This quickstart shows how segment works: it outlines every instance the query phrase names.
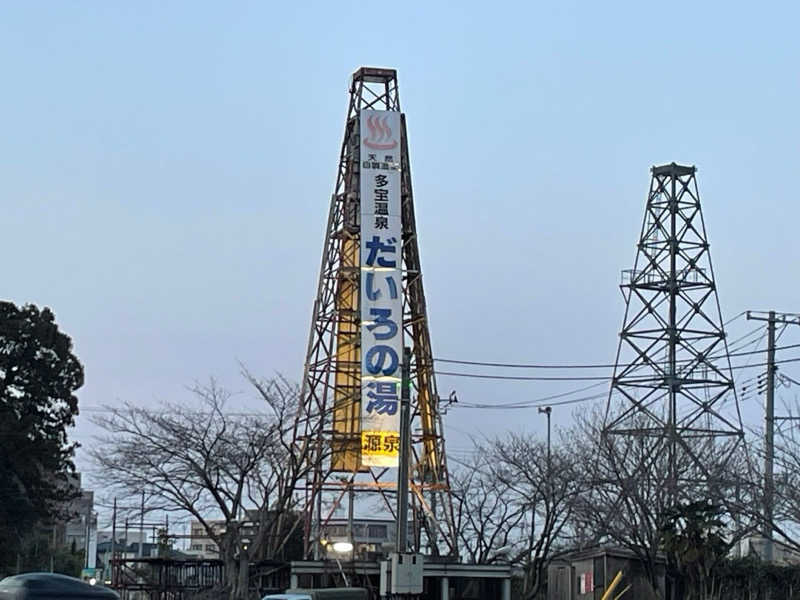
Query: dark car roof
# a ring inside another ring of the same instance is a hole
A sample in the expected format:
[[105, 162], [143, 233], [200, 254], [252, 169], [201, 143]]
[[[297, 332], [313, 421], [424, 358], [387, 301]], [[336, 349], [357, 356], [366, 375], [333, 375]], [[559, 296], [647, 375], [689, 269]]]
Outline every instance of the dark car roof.
[[18, 590], [15, 598], [26, 598], [45, 600], [60, 598], [79, 599], [118, 599], [119, 595], [110, 589], [99, 586], [93, 586], [78, 579], [64, 575], [52, 573], [26, 573], [5, 578], [0, 583], [0, 591]]

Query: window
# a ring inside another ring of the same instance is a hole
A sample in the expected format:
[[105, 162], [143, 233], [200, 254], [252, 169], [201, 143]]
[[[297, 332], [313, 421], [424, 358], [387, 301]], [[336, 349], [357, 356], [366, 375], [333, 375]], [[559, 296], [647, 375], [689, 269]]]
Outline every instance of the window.
[[368, 538], [374, 538], [385, 539], [387, 536], [387, 525], [380, 525], [372, 524], [368, 526]]
[[205, 551], [210, 552], [217, 552], [217, 549], [215, 545], [213, 544], [207, 544], [205, 547]]

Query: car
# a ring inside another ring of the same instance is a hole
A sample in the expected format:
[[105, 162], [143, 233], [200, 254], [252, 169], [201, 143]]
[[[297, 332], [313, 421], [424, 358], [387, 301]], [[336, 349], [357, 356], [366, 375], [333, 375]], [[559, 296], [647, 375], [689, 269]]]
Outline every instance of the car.
[[0, 600], [119, 600], [120, 596], [114, 591], [106, 587], [92, 585], [76, 578], [54, 573], [25, 573], [4, 578], [0, 583]]
[[281, 594], [271, 594], [263, 597], [262, 600], [365, 600], [369, 597], [368, 592], [365, 588], [321, 588], [317, 589], [289, 589]]

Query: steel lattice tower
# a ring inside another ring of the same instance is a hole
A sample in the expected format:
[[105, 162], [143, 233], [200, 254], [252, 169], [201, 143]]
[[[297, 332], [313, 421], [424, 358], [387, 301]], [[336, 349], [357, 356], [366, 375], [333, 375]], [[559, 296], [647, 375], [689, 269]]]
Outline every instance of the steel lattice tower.
[[361, 292], [361, 217], [360, 170], [362, 164], [360, 110], [395, 111], [400, 114], [400, 143], [393, 168], [400, 168], [400, 202], [402, 217], [402, 328], [404, 344], [412, 349], [411, 370], [411, 407], [412, 457], [409, 471], [413, 534], [410, 550], [457, 555], [455, 534], [439, 402], [433, 368], [430, 337], [417, 238], [405, 117], [400, 111], [396, 70], [362, 67], [352, 75], [349, 104], [334, 194], [331, 198], [316, 297], [314, 304], [300, 402], [300, 414], [309, 440], [313, 440], [313, 477], [306, 488], [306, 556], [315, 550], [326, 517], [322, 508], [324, 494], [336, 504], [349, 492], [351, 508], [353, 495], [380, 494], [384, 507], [395, 516], [391, 496], [397, 492], [394, 470], [364, 466], [361, 461], [361, 436], [360, 427], [362, 376], [360, 296]]
[[651, 450], [653, 461], [666, 468], [668, 485], [677, 496], [683, 483], [712, 479], [715, 475], [709, 471], [710, 453], [723, 460], [730, 456], [743, 437], [741, 419], [732, 376], [728, 350], [695, 176], [696, 167], [672, 164], [651, 168], [652, 178], [634, 268], [623, 272], [621, 285], [626, 307], [608, 403], [605, 434], [638, 436]]

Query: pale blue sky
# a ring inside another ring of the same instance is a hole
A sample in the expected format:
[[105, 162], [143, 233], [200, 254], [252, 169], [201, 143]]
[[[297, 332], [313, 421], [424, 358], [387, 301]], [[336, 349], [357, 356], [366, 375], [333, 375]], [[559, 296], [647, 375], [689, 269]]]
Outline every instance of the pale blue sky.
[[[81, 405], [181, 397], [187, 383], [213, 375], [238, 390], [237, 359], [265, 376], [275, 371], [300, 379], [329, 198], [332, 191], [345, 114], [349, 74], [363, 64], [398, 68], [402, 107], [407, 116], [422, 262], [436, 356], [517, 362], [612, 362], [624, 307], [618, 289], [619, 271], [632, 266], [652, 164], [674, 161], [695, 164], [725, 317], [750, 309], [800, 310], [797, 183], [800, 92], [797, 3], [602, 3], [408, 2], [401, 5], [336, 2], [128, 2], [5, 2], [0, 7], [0, 196], [3, 218], [3, 298], [51, 306], [87, 369]], [[455, 448], [464, 448], [463, 432], [492, 434], [509, 427], [544, 426], [535, 410], [493, 413], [454, 409], [447, 416]], [[482, 383], [441, 378], [441, 392], [456, 388], [463, 401], [486, 402], [533, 398], [576, 385]], [[88, 444], [90, 428], [82, 415], [76, 436]], [[568, 409], [560, 410], [553, 422], [568, 422]], [[787, 333], [783, 341], [800, 341], [800, 331]], [[739, 321], [733, 337], [753, 326]]]

